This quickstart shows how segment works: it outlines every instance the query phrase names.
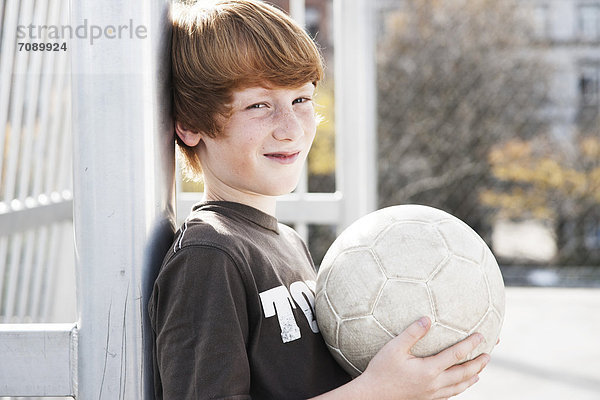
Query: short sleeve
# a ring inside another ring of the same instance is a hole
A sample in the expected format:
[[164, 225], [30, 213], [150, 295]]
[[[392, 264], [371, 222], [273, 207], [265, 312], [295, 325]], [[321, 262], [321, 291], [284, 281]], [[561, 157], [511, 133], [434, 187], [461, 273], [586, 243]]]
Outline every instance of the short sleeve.
[[186, 246], [176, 252], [163, 266], [155, 283], [149, 306], [150, 317], [155, 336], [154, 358], [160, 381], [162, 396], [157, 393], [157, 398], [172, 399], [250, 399], [250, 371], [246, 348], [248, 337], [248, 317], [243, 279], [232, 258], [222, 250], [208, 246]]

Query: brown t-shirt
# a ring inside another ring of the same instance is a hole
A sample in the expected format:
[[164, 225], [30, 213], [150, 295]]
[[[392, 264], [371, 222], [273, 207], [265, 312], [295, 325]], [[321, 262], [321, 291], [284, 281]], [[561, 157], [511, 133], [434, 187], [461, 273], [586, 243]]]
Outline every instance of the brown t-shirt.
[[292, 229], [277, 222], [275, 218], [249, 206], [227, 202], [206, 202], [197, 205], [175, 237], [175, 241], [164, 260], [149, 303], [150, 320], [155, 334], [155, 390], [157, 399], [299, 399], [314, 396], [346, 383], [350, 378], [336, 363], [328, 351], [315, 321], [314, 302], [315, 271], [312, 260], [304, 243]]

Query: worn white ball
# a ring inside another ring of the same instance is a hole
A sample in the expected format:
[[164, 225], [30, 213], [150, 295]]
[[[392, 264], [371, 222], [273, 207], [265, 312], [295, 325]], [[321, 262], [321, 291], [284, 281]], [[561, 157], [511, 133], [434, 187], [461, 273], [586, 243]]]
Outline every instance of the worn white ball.
[[385, 208], [362, 217], [341, 233], [329, 249], [319, 269], [316, 287], [316, 313], [318, 325], [331, 352], [343, 368], [355, 377], [363, 372], [372, 358], [384, 344], [422, 316], [428, 316], [432, 322], [431, 331], [411, 349], [413, 355], [421, 357], [433, 355], [476, 332], [480, 332], [486, 340], [464, 360], [471, 359], [484, 352], [489, 353], [496, 343], [503, 323], [505, 303], [503, 278], [493, 254], [485, 243], [468, 225], [446, 212], [430, 207], [418, 205], [402, 205]]

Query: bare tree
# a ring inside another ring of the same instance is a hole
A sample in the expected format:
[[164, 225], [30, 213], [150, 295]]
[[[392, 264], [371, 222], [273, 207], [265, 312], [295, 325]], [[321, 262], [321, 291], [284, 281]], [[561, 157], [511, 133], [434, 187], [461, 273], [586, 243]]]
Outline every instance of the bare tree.
[[530, 51], [533, 41], [531, 24], [516, 1], [476, 0], [439, 1], [435, 0], [402, 1], [398, 10], [385, 16], [385, 27], [378, 47], [379, 197], [381, 206], [408, 202], [426, 204], [448, 210], [484, 234], [488, 223], [479, 199], [479, 190], [491, 184], [492, 178], [487, 154], [495, 144], [514, 137], [531, 137], [543, 129], [540, 111], [546, 104], [548, 67]]

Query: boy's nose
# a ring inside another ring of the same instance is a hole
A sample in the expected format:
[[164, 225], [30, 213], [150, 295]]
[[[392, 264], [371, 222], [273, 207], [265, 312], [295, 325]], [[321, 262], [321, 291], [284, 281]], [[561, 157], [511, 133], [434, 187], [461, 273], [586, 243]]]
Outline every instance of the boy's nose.
[[278, 140], [284, 141], [285, 140], [292, 141], [296, 140], [304, 134], [304, 130], [302, 124], [293, 110], [284, 110], [279, 112], [276, 118], [276, 123], [273, 132], [273, 137]]

